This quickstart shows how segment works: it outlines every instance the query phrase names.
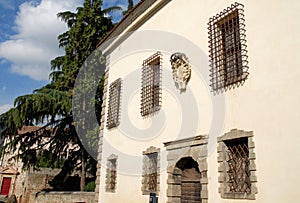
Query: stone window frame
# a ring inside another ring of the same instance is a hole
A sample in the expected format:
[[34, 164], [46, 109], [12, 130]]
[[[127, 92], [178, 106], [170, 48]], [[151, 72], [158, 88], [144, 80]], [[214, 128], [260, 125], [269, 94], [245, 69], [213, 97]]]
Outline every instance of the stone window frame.
[[116, 192], [117, 178], [117, 162], [118, 156], [114, 154], [111, 154], [107, 159], [106, 177], [105, 185], [105, 191], [108, 192], [114, 193]]
[[107, 121], [106, 125], [107, 129], [110, 129], [116, 127], [120, 124], [120, 112], [121, 98], [121, 94], [122, 82], [121, 78], [118, 78], [118, 79], [111, 83], [109, 89], [108, 111], [107, 114]]
[[[258, 190], [256, 185], [257, 181], [256, 170], [256, 166], [255, 162], [256, 156], [254, 150], [255, 146], [253, 136], [254, 136], [253, 131], [248, 131], [233, 129], [231, 131], [217, 138], [218, 145], [217, 150], [218, 156], [217, 158], [219, 166], [218, 168], [219, 176], [218, 180], [219, 184], [219, 192], [222, 198], [227, 199], [244, 199], [255, 200]], [[227, 141], [240, 139], [243, 138], [247, 138], [248, 143], [248, 147], [249, 155], [248, 153], [249, 166], [248, 164], [250, 186], [250, 193], [245, 193], [229, 192], [228, 189], [227, 178], [228, 163], [227, 165], [226, 149], [227, 147], [225, 142]]]
[[235, 3], [228, 7], [218, 14], [210, 18], [208, 23], [209, 45], [210, 68], [211, 83], [210, 85], [213, 92], [218, 93], [243, 85], [249, 74], [248, 59], [247, 52], [245, 22], [243, 5], [239, 3]]
[[[152, 146], [145, 150], [144, 152], [143, 150], [143, 159], [142, 178], [142, 185], [141, 190], [143, 195], [148, 195], [151, 193], [156, 193], [158, 196], [160, 189], [159, 190], [160, 180], [160, 148], [157, 148], [153, 146]], [[155, 170], [156, 178], [156, 187], [154, 190], [149, 188], [150, 187], [149, 182], [151, 177], [149, 176], [154, 173], [153, 172], [153, 168], [149, 168], [151, 167], [150, 162], [151, 157], [154, 157], [152, 156], [156, 156], [156, 169], [154, 169]]]
[[143, 61], [142, 68], [142, 77], [141, 98], [141, 105], [140, 112], [142, 116], [148, 116], [153, 113], [159, 111], [161, 107], [161, 103], [162, 85], [161, 77], [162, 69], [162, 55], [159, 51], [154, 54], [145, 60]]

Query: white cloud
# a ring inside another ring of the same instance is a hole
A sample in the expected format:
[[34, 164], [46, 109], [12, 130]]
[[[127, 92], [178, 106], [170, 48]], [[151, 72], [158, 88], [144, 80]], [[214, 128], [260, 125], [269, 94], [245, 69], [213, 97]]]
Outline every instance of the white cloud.
[[[112, 16], [112, 18], [114, 22], [118, 22], [122, 19], [123, 15], [123, 11], [126, 11], [128, 6], [128, 0], [104, 0], [103, 3], [103, 8], [106, 8], [115, 6], [119, 6], [122, 10], [122, 11], [117, 11], [109, 13], [107, 16]], [[135, 0], [133, 1], [134, 5], [135, 5], [141, 0]]]
[[65, 23], [61, 22], [57, 17], [57, 13], [68, 10], [74, 11], [77, 7], [82, 5], [82, 0], [70, 0], [66, 1], [56, 0], [42, 0], [39, 5], [32, 1], [23, 3], [19, 8], [15, 22], [15, 26], [14, 28], [17, 33], [16, 35], [11, 36], [10, 40], [0, 43], [0, 57], [4, 58], [9, 61], [12, 62], [11, 71], [15, 73], [28, 76], [35, 80], [48, 80], [48, 76], [50, 71], [50, 61], [57, 56], [63, 54], [62, 50], [58, 50], [57, 36], [67, 30]]
[[7, 112], [9, 109], [13, 107], [13, 106], [9, 104], [5, 104], [5, 105], [0, 106], [0, 114]]

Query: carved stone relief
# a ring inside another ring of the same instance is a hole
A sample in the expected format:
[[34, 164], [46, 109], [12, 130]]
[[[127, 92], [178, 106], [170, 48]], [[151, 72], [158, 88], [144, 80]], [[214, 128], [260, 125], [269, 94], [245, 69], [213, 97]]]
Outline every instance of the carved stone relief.
[[173, 55], [172, 53], [170, 60], [172, 67], [172, 69], [173, 79], [177, 88], [182, 92], [186, 90], [186, 86], [191, 76], [191, 67], [189, 63], [189, 61], [187, 57], [184, 53], [174, 53]]

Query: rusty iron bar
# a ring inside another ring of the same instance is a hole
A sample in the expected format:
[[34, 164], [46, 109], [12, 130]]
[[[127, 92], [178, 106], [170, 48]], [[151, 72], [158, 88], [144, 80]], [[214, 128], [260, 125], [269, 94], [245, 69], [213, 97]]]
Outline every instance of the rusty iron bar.
[[119, 114], [120, 108], [121, 89], [122, 84], [122, 80], [120, 78], [111, 83], [109, 90], [109, 94], [108, 109], [107, 123], [106, 125], [107, 129], [110, 129], [119, 125], [119, 121], [120, 113]]
[[226, 149], [227, 165], [226, 186], [227, 184], [226, 191], [229, 193], [251, 193], [250, 173], [249, 168], [249, 151], [247, 139], [239, 138], [240, 139], [235, 139], [230, 141], [226, 143]]
[[246, 41], [244, 12], [243, 5], [239, 3], [235, 3], [215, 16], [211, 17], [208, 24], [209, 44], [210, 79], [212, 91], [218, 93], [237, 87], [243, 84], [248, 77], [249, 73], [247, 50]]
[[141, 100], [141, 115], [144, 116], [148, 115], [154, 112], [159, 110], [161, 105], [161, 76], [162, 58], [162, 54], [159, 52], [157, 52], [151, 56], [147, 59], [143, 61], [142, 68], [142, 79]]

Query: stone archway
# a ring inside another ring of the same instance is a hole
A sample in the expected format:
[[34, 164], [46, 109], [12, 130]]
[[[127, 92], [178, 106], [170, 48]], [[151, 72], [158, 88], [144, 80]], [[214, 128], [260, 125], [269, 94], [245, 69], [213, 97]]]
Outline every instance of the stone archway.
[[167, 182], [168, 186], [167, 191], [167, 203], [208, 203], [208, 183], [207, 172], [208, 168], [207, 163], [207, 150], [208, 136], [197, 136], [195, 137], [172, 141], [164, 143], [168, 153], [167, 154], [168, 167], [167, 170], [168, 175]]
[[201, 177], [201, 174], [199, 170], [198, 163], [190, 157], [186, 157], [179, 160], [176, 165], [177, 170], [181, 170], [181, 175], [177, 174], [176, 178], [178, 182], [180, 182], [181, 193], [180, 202], [183, 203], [201, 203], [201, 185], [200, 181]]

